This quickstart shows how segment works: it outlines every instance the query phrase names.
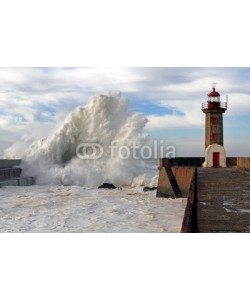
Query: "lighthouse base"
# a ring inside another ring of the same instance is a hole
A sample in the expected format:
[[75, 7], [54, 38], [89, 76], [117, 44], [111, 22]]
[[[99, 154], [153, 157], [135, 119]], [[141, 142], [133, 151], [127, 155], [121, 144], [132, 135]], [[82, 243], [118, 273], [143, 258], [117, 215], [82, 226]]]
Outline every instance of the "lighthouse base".
[[227, 167], [226, 162], [226, 152], [224, 147], [218, 144], [212, 144], [207, 147], [205, 151], [205, 162], [203, 163], [203, 167], [211, 168], [212, 167]]

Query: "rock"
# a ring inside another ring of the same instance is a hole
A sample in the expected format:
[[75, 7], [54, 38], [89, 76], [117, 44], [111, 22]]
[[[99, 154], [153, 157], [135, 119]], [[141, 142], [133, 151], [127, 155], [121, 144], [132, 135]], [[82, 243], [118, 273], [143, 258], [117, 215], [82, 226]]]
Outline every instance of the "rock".
[[116, 189], [116, 186], [112, 185], [114, 184], [108, 183], [103, 183], [102, 185], [97, 188], [100, 189], [105, 189], [103, 188], [108, 189]]
[[149, 187], [147, 186], [143, 188], [144, 193], [145, 192], [155, 190], [158, 188], [156, 187]]

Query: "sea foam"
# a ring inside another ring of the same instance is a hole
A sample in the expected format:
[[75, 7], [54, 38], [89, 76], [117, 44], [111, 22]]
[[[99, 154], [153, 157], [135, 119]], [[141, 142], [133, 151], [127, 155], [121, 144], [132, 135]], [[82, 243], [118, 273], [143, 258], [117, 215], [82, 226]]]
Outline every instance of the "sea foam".
[[[5, 151], [7, 157], [13, 156], [20, 157], [21, 153], [23, 174], [35, 177], [37, 184], [52, 184], [75, 185], [94, 187], [104, 182], [111, 182], [116, 185], [132, 185], [137, 176], [142, 176], [144, 169], [144, 162], [140, 159], [134, 159], [131, 154], [126, 160], [117, 153], [111, 152], [111, 147], [112, 141], [116, 141], [115, 144], [117, 148], [126, 146], [130, 148], [134, 142], [139, 147], [144, 145], [147, 141], [147, 135], [143, 131], [148, 120], [143, 114], [129, 111], [128, 100], [119, 92], [109, 92], [104, 94], [93, 96], [90, 101], [86, 106], [77, 108], [67, 116], [62, 126], [48, 137], [34, 142], [28, 148], [14, 145]], [[81, 159], [76, 155], [76, 147], [82, 143], [95, 143], [101, 145], [104, 151], [102, 156], [98, 159], [93, 160]]]

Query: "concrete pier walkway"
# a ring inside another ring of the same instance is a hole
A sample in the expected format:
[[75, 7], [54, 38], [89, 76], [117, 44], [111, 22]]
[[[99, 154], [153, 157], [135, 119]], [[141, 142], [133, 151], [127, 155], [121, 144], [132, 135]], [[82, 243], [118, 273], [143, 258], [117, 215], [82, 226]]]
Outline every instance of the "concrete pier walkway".
[[231, 168], [198, 168], [197, 188], [198, 192], [197, 215], [199, 232], [250, 232], [250, 175], [237, 169]]

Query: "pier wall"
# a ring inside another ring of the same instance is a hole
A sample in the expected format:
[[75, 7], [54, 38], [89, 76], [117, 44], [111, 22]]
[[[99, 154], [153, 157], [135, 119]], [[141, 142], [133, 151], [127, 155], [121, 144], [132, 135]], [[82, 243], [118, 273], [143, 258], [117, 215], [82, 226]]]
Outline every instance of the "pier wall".
[[12, 178], [7, 180], [0, 181], [0, 188], [6, 186], [28, 186], [36, 184], [34, 178], [29, 176], [29, 177]]
[[5, 169], [17, 167], [21, 164], [21, 159], [0, 159], [0, 169]]
[[35, 181], [33, 177], [29, 176], [21, 177], [22, 169], [18, 166], [21, 164], [21, 160], [14, 160], [0, 159], [0, 188], [6, 186], [27, 186], [35, 184]]
[[237, 160], [237, 167], [244, 170], [250, 170], [250, 157], [238, 157]]
[[5, 169], [0, 169], [0, 181], [5, 180], [7, 180], [13, 178], [20, 177], [21, 175], [22, 169], [20, 168], [9, 168]]
[[176, 168], [172, 167], [172, 171], [174, 175], [178, 185], [182, 193], [183, 197], [187, 197], [189, 192], [190, 187], [194, 172], [194, 168]]
[[[194, 168], [193, 167], [189, 168], [181, 167], [171, 167], [171, 171], [172, 175], [174, 178], [174, 184], [177, 185], [182, 194], [182, 197], [187, 197], [189, 192], [190, 187], [194, 172]], [[159, 176], [157, 190], [157, 197], [175, 197], [175, 186], [173, 186], [173, 182], [170, 177], [167, 171], [166, 167], [160, 167], [159, 170]]]
[[[157, 197], [178, 197], [175, 191], [177, 190], [181, 191], [182, 197], [188, 197], [190, 187], [194, 172], [195, 166], [202, 167], [205, 157], [178, 157], [174, 158], [164, 158], [160, 159], [159, 174], [158, 184], [157, 189]], [[228, 167], [234, 167], [238, 166], [239, 168], [250, 169], [250, 158], [227, 157], [226, 162]]]
[[165, 168], [164, 167], [160, 167], [159, 174], [157, 189], [157, 197], [163, 197], [167, 198], [169, 197], [174, 196], [174, 193], [168, 176]]

